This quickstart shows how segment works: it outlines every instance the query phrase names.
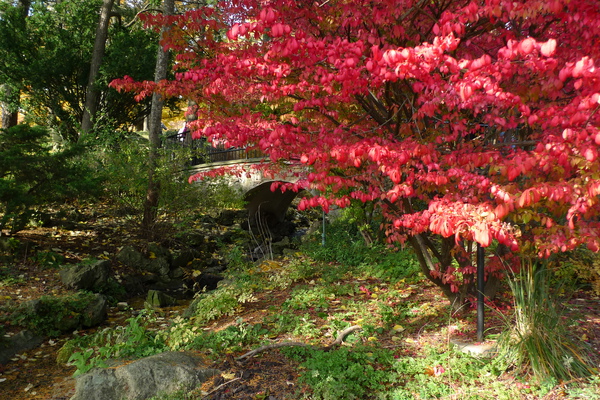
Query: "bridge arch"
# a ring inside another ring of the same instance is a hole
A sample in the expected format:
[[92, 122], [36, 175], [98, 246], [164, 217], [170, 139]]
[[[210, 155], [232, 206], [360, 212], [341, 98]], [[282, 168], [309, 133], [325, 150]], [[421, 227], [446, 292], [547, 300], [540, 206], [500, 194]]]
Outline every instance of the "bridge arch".
[[261, 218], [265, 218], [269, 227], [272, 227], [284, 221], [286, 212], [293, 201], [302, 191], [295, 192], [288, 190], [283, 192], [279, 189], [271, 192], [271, 185], [275, 182], [287, 182], [282, 180], [270, 180], [263, 182], [251, 189], [245, 192], [244, 197], [250, 221], [256, 219], [257, 214], [260, 213]]

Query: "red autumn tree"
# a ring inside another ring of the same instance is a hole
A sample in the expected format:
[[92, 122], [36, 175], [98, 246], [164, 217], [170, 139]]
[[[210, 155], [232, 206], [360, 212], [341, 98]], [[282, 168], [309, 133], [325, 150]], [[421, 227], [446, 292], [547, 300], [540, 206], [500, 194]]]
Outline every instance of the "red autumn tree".
[[[487, 247], [496, 242], [504, 252], [535, 254], [544, 257], [584, 245], [595, 251], [599, 249], [600, 139], [600, 70], [600, 3], [595, 0], [351, 0], [241, 0], [220, 2], [215, 7], [195, 10], [175, 18], [147, 17], [149, 24], [175, 24], [167, 45], [177, 54], [175, 81], [133, 83], [128, 77], [112, 84], [118, 88], [137, 91], [141, 97], [154, 91], [191, 99], [200, 105], [194, 136], [227, 141], [231, 146], [259, 149], [269, 156], [268, 170], [282, 167], [281, 161], [296, 160], [308, 167], [305, 179], [285, 189], [318, 188], [322, 196], [302, 200], [300, 207], [348, 206], [352, 201], [375, 202], [387, 220], [383, 228], [392, 243], [406, 243], [416, 251], [424, 273], [458, 306], [473, 289], [472, 249], [475, 242]], [[486, 265], [489, 286], [503, 269], [498, 261]]]

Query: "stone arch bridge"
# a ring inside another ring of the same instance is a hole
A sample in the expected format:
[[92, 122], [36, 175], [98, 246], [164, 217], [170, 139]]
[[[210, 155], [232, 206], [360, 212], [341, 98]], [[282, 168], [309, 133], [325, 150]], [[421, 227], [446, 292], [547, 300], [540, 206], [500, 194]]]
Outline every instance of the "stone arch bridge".
[[239, 166], [244, 168], [247, 173], [240, 176], [228, 176], [229, 184], [238, 189], [243, 193], [249, 215], [249, 221], [255, 221], [258, 217], [263, 218], [270, 228], [284, 221], [286, 212], [292, 202], [301, 192], [285, 191], [278, 190], [271, 191], [272, 182], [281, 182], [294, 183], [299, 180], [297, 173], [305, 167], [298, 165], [291, 165], [288, 171], [271, 178], [265, 177], [260, 170], [251, 166], [264, 162], [265, 158], [258, 150], [248, 152], [244, 149], [234, 148], [227, 149], [210, 147], [204, 156], [194, 161], [192, 167], [188, 170], [193, 174], [226, 166]]

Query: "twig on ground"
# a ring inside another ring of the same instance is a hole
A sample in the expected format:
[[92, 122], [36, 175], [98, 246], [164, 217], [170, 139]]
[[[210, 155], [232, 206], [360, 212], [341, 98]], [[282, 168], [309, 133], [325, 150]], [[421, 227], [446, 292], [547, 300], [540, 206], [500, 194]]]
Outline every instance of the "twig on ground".
[[[276, 343], [262, 346], [258, 348], [248, 352], [236, 358], [236, 360], [240, 361], [253, 356], [259, 353], [269, 350], [284, 347], [292, 347], [296, 346], [301, 347], [307, 347], [319, 349], [318, 347], [311, 345], [299, 342], [279, 342], [281, 343]], [[320, 349], [324, 351], [328, 351], [340, 345], [349, 334], [353, 332], [361, 329], [361, 326], [355, 325], [347, 328], [340, 332], [337, 337], [330, 345], [322, 347]]]
[[205, 399], [212, 394], [218, 391], [223, 387], [233, 382], [237, 381], [241, 379], [241, 377], [236, 377], [238, 378], [235, 378], [226, 382], [225, 382], [212, 390], [205, 395], [204, 394], [203, 399]]

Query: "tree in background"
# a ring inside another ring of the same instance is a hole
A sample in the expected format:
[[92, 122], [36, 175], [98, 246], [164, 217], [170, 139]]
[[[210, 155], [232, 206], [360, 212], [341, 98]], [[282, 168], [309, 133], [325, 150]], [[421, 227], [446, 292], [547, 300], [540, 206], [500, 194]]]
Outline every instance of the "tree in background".
[[[148, 236], [152, 235], [152, 229], [156, 221], [158, 207], [160, 194], [160, 186], [158, 181], [155, 176], [158, 167], [159, 151], [161, 147], [162, 119], [162, 115], [164, 103], [163, 96], [157, 92], [152, 95], [151, 111], [149, 118], [149, 141], [148, 178], [148, 186], [144, 208], [142, 227]], [[166, 79], [169, 66], [169, 54], [168, 47], [159, 46], [156, 64], [154, 81], [159, 82]], [[164, 0], [162, 16], [166, 18], [172, 17], [174, 13], [174, 0]], [[171, 25], [164, 25], [159, 36], [161, 41], [168, 35], [171, 28]]]
[[81, 126], [82, 133], [89, 132], [93, 126], [93, 121], [95, 118], [100, 94], [96, 87], [96, 80], [99, 73], [106, 48], [111, 10], [113, 9], [114, 0], [104, 0], [100, 12], [100, 17], [97, 25], [87, 86]]
[[[600, 245], [600, 164], [597, 157], [600, 144], [600, 66], [600, 3], [594, 0], [426, 0], [342, 1], [237, 0], [191, 11], [180, 17], [146, 17], [156, 25], [175, 24], [168, 46], [177, 53], [176, 78], [169, 82], [137, 82], [129, 76], [112, 84], [116, 87], [137, 92], [139, 100], [152, 93], [188, 98], [199, 104], [194, 136], [250, 149], [259, 149], [269, 156], [266, 173], [282, 168], [282, 161], [296, 160], [307, 167], [306, 179], [283, 188], [293, 191], [305, 186], [319, 191], [322, 195], [301, 201], [300, 207], [346, 207], [353, 201], [374, 202], [386, 218], [382, 227], [391, 243], [409, 245], [415, 250], [425, 275], [441, 288], [456, 307], [474, 292], [473, 244], [497, 247], [501, 256], [487, 261], [488, 288], [500, 276], [510, 253], [546, 257], [584, 245], [596, 252]], [[225, 28], [228, 40], [218, 40]]]
[[[27, 122], [50, 127], [65, 140], [74, 141], [79, 138], [79, 129], [82, 119], [89, 77], [99, 12], [102, 2], [98, 0], [81, 1], [68, 0], [55, 3], [32, 1], [28, 18], [23, 22], [21, 8], [9, 1], [0, 2], [0, 63], [0, 84], [11, 85], [12, 93], [20, 91], [22, 100], [19, 106]], [[132, 95], [120, 95], [108, 87], [108, 81], [127, 73], [140, 79], [149, 79], [153, 76], [156, 53], [156, 35], [150, 31], [142, 30], [140, 22], [136, 23], [138, 9], [124, 6], [113, 10], [115, 16], [114, 21], [109, 27], [106, 51], [94, 82], [94, 87], [98, 92], [97, 105], [99, 112], [95, 115], [94, 123], [99, 129], [106, 127], [127, 129], [133, 122], [142, 118], [149, 113], [149, 102], [139, 103], [135, 102]]]

